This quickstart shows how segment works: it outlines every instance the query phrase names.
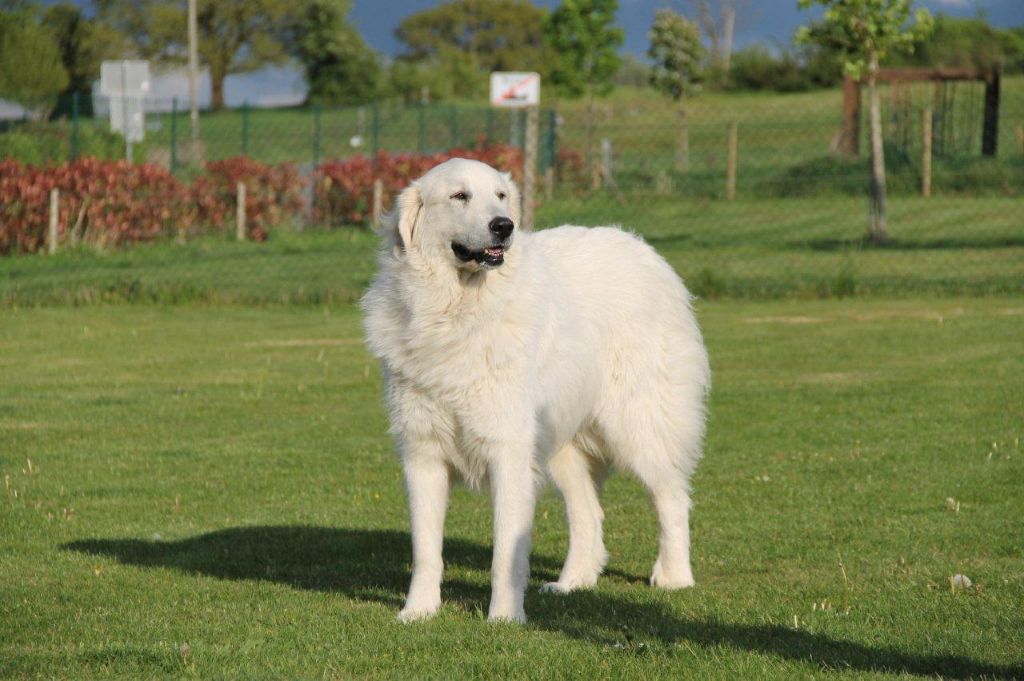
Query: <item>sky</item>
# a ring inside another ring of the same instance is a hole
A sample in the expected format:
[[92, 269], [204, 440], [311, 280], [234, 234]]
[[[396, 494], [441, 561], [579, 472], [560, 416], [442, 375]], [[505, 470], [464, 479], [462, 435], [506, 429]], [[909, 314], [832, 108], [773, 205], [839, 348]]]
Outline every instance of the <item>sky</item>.
[[[796, 0], [737, 0], [738, 11], [735, 32], [735, 47], [740, 48], [756, 43], [778, 46], [788, 46], [797, 27], [820, 15], [820, 10], [799, 11]], [[225, 84], [225, 96], [229, 106], [237, 106], [247, 102], [255, 106], [279, 106], [302, 103], [307, 89], [297, 68], [285, 66], [268, 68], [255, 73], [229, 76]], [[393, 35], [403, 17], [439, 4], [439, 0], [354, 0], [349, 19], [360, 31], [370, 46], [389, 57], [398, 56], [402, 47]], [[619, 0], [617, 22], [625, 31], [624, 52], [643, 57], [648, 45], [647, 34], [657, 8], [668, 7], [692, 18], [695, 14], [693, 0]], [[926, 7], [934, 14], [942, 13], [954, 16], [975, 16], [981, 13], [994, 25], [1001, 27], [1024, 25], [1024, 0], [919, 0], [914, 5]], [[172, 97], [186, 100], [187, 87], [183, 72], [179, 71], [155, 78], [154, 93], [167, 107]], [[204, 106], [209, 102], [209, 82], [205, 75], [200, 84], [200, 104]], [[558, 0], [534, 0], [535, 4], [552, 8], [560, 4]], [[78, 5], [89, 5], [88, 0], [75, 0]], [[0, 102], [0, 118], [3, 114], [3, 106]]]

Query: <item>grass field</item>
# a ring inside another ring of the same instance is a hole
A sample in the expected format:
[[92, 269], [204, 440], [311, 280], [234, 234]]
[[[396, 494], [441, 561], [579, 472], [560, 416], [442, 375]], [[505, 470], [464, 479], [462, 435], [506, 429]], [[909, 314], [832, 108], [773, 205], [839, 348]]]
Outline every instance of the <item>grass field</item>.
[[[971, 198], [895, 199], [891, 201], [891, 243], [881, 248], [864, 243], [865, 200], [839, 197], [773, 200], [705, 201], [646, 196], [621, 205], [609, 198], [561, 199], [542, 205], [537, 218], [541, 227], [559, 224], [619, 224], [640, 233], [676, 267], [694, 291], [706, 297], [769, 297], [814, 296], [1024, 293], [1024, 236], [1020, 222], [1018, 198]], [[358, 229], [294, 231], [281, 227], [264, 243], [237, 243], [224, 236], [205, 236], [182, 246], [167, 241], [101, 254], [86, 248], [58, 254], [0, 258], [0, 306], [117, 301], [186, 302], [196, 300], [227, 302], [350, 302], [356, 299], [375, 269], [376, 236]]]
[[[638, 483], [618, 476], [604, 490], [610, 567], [595, 591], [566, 596], [527, 595], [528, 627], [494, 626], [485, 622], [490, 534], [487, 500], [459, 491], [447, 522], [445, 607], [437, 620], [405, 627], [394, 621], [408, 577], [410, 551], [399, 469], [386, 434], [378, 371], [362, 347], [354, 306], [253, 307], [186, 305], [60, 307], [0, 310], [0, 475], [4, 480], [0, 530], [0, 676], [7, 678], [355, 678], [879, 678], [883, 677], [1018, 678], [1024, 676], [1024, 557], [1022, 546], [1024, 435], [1024, 307], [1019, 299], [934, 299], [699, 303], [714, 372], [707, 454], [695, 480], [694, 551], [697, 588], [677, 593], [658, 593], [644, 585], [656, 552], [654, 516]], [[556, 575], [567, 541], [559, 500], [548, 492], [538, 507], [531, 587]], [[974, 581], [969, 590], [951, 590], [950, 577], [961, 572]]]

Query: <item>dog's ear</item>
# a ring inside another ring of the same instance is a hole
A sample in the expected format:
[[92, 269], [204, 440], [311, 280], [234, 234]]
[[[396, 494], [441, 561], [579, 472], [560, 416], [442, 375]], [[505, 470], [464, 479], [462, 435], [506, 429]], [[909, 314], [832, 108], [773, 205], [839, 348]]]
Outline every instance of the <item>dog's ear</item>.
[[510, 173], [501, 173], [508, 189], [508, 202], [510, 210], [510, 216], [517, 230], [521, 228], [520, 217], [521, 219], [521, 198], [519, 190]]
[[415, 235], [416, 227], [422, 207], [422, 197], [415, 184], [411, 184], [399, 194], [393, 211], [382, 218], [381, 233], [384, 238], [391, 240], [396, 257], [402, 257], [407, 250], [412, 245]]

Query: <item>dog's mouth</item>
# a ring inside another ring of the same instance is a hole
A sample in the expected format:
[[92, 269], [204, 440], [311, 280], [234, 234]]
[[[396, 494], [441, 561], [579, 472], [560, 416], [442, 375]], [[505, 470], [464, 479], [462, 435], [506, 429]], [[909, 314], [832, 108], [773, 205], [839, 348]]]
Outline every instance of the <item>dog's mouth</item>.
[[500, 245], [485, 248], [477, 250], [472, 250], [462, 244], [456, 242], [452, 242], [451, 247], [454, 254], [461, 262], [474, 262], [489, 267], [498, 267], [504, 263], [505, 247]]

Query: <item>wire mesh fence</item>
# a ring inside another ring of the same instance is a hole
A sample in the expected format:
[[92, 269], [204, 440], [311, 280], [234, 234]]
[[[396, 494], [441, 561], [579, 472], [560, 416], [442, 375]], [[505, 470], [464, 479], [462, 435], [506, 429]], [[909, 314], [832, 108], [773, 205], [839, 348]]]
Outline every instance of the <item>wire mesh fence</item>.
[[[617, 224], [637, 232], [659, 249], [699, 295], [770, 296], [949, 292], [965, 294], [1024, 294], [1024, 78], [1003, 80], [993, 153], [983, 154], [986, 119], [984, 83], [898, 83], [882, 87], [889, 209], [889, 240], [879, 245], [866, 239], [869, 182], [867, 116], [861, 116], [855, 148], [844, 145], [843, 92], [706, 94], [679, 106], [648, 93], [619, 94], [608, 100], [565, 102], [540, 110], [537, 165], [537, 226]], [[471, 155], [522, 174], [525, 113], [463, 104], [410, 104], [387, 102], [349, 108], [242, 109], [203, 113], [193, 134], [187, 109], [172, 100], [146, 100], [145, 140], [132, 148], [133, 162], [163, 168], [178, 189], [154, 192], [128, 178], [126, 194], [163, 211], [146, 231], [132, 232], [133, 207], [117, 204], [108, 185], [51, 178], [88, 174], [91, 170], [56, 171], [61, 163], [82, 157], [121, 158], [125, 148], [102, 113], [109, 102], [93, 102], [94, 117], [75, 116], [45, 124], [10, 124], [0, 134], [0, 251], [0, 300], [12, 305], [51, 301], [144, 300], [330, 301], [355, 299], [373, 273], [376, 239], [367, 227], [401, 187], [433, 163], [450, 155]], [[59, 190], [56, 219], [37, 189]], [[30, 180], [13, 158], [42, 168]], [[237, 183], [246, 185], [245, 211], [237, 212]], [[11, 234], [17, 229], [33, 232], [23, 248]], [[32, 200], [11, 188], [35, 182]], [[177, 191], [178, 203], [165, 209], [161, 201]], [[240, 236], [235, 222], [250, 220]]]

